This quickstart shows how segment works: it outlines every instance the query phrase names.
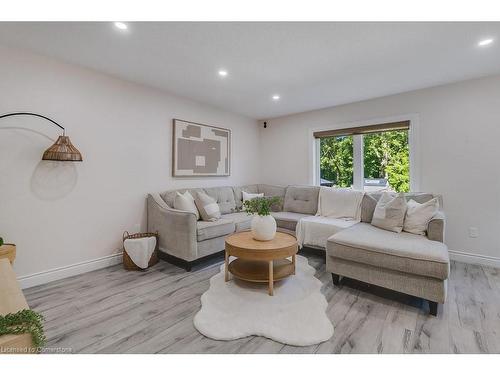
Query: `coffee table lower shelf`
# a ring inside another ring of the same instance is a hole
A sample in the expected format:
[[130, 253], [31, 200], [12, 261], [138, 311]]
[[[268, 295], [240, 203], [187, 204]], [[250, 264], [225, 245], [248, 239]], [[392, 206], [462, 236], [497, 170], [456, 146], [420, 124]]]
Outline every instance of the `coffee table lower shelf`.
[[[245, 281], [263, 283], [270, 283], [269, 294], [273, 295], [273, 285], [274, 281], [281, 280], [295, 273], [295, 266], [293, 262], [287, 259], [279, 259], [271, 262], [265, 261], [250, 260], [239, 258], [230, 262], [228, 266], [228, 271], [236, 278]], [[272, 274], [270, 271], [270, 265], [272, 262]]]

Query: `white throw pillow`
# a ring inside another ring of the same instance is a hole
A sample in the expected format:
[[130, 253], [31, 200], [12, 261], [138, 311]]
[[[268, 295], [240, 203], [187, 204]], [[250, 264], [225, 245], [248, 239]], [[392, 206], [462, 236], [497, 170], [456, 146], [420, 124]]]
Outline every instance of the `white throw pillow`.
[[179, 193], [180, 192], [176, 192], [176, 195], [174, 199], [174, 208], [179, 210], [191, 212], [195, 214], [197, 218], [198, 221], [200, 217], [200, 215], [195, 203], [193, 196], [188, 192], [190, 191], [185, 191], [184, 195]]
[[407, 204], [408, 208], [407, 209], [403, 230], [410, 233], [421, 235], [425, 235], [427, 228], [429, 222], [439, 209], [439, 203], [438, 198], [434, 198], [422, 204], [421, 204], [411, 199]]
[[242, 191], [243, 201], [244, 202], [251, 199], [259, 197], [263, 197], [264, 195], [264, 193], [248, 193], [244, 191]]
[[335, 218], [345, 218], [357, 220], [360, 220], [361, 212], [361, 203], [365, 192], [344, 188], [340, 188], [320, 187], [317, 216], [321, 216]]
[[371, 224], [379, 228], [399, 233], [403, 230], [404, 222], [407, 206], [405, 197], [403, 193], [396, 195], [388, 192], [384, 192], [378, 202], [375, 208]]

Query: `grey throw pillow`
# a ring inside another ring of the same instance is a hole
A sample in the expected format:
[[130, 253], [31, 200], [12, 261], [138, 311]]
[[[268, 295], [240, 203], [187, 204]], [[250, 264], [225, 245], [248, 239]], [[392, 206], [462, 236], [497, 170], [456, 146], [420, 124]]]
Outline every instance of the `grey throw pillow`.
[[373, 218], [374, 211], [377, 204], [377, 199], [367, 193], [363, 197], [361, 205], [361, 221], [367, 223], [371, 223]]
[[221, 216], [220, 208], [215, 199], [206, 194], [202, 192], [198, 192], [195, 201], [196, 206], [198, 210], [203, 221], [214, 221], [218, 220]]
[[371, 224], [379, 228], [399, 233], [402, 231], [407, 207], [406, 199], [403, 193], [396, 195], [386, 192], [385, 191], [377, 203], [374, 211]]

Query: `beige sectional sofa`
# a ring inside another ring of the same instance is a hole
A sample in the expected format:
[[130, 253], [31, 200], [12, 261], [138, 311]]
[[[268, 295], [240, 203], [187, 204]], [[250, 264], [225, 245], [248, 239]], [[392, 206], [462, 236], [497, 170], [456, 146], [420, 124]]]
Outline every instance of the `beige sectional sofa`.
[[[430, 313], [437, 315], [437, 304], [445, 302], [447, 281], [449, 274], [449, 262], [448, 251], [444, 241], [445, 217], [441, 210], [429, 223], [426, 237], [403, 232], [396, 233], [377, 228], [370, 224], [380, 194], [373, 193], [364, 195], [361, 205], [361, 222], [339, 232], [329, 237], [326, 247], [326, 268], [332, 275], [334, 284], [340, 283], [342, 277], [348, 277], [429, 300]], [[275, 218], [279, 230], [294, 234], [298, 222], [301, 218], [317, 214], [319, 187], [311, 186], [291, 186], [285, 187], [261, 184], [243, 186], [188, 189], [194, 196], [200, 189], [217, 200], [222, 214], [221, 220], [213, 222], [198, 221], [194, 214], [174, 209], [173, 202], [176, 192], [182, 193], [187, 189], [182, 189], [152, 194], [147, 197], [148, 213], [148, 230], [159, 233], [160, 258], [190, 270], [192, 266], [224, 251], [224, 238], [231, 233], [250, 229], [251, 216], [242, 211], [242, 191], [282, 197], [282, 205], [273, 208], [272, 214]], [[423, 203], [435, 197], [431, 194], [419, 193], [408, 193], [407, 198]]]
[[[242, 190], [251, 193], [262, 193], [266, 196], [277, 196], [284, 197], [286, 188], [277, 186], [257, 184], [235, 187], [226, 186], [200, 189], [180, 189], [158, 193], [149, 194], [147, 199], [148, 231], [158, 231], [159, 237], [160, 258], [182, 267], [189, 271], [195, 264], [200, 263], [210, 257], [216, 255], [224, 250], [225, 237], [230, 234], [239, 231], [249, 230], [252, 217], [242, 211]], [[197, 191], [203, 191], [215, 199], [219, 205], [222, 216], [219, 220], [212, 222], [197, 220], [195, 214], [174, 209], [173, 204], [175, 196], [177, 192], [183, 193], [187, 190], [195, 197]], [[273, 209], [281, 210], [281, 206]]]

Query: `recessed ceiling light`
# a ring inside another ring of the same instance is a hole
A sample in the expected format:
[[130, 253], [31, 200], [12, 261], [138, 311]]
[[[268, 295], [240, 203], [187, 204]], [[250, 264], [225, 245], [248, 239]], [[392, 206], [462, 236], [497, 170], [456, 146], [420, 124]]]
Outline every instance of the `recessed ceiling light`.
[[126, 24], [122, 22], [114, 22], [114, 26], [119, 29], [122, 30], [127, 30], [128, 28], [127, 24]]
[[219, 70], [218, 72], [219, 76], [224, 77], [226, 77], [228, 74], [229, 73], [225, 70]]
[[275, 95], [272, 96], [272, 99], [276, 101], [280, 99], [280, 95], [275, 94]]
[[494, 40], [491, 38], [487, 38], [489, 39], [486, 39], [479, 41], [478, 46], [482, 46], [481, 47], [487, 46], [493, 43]]

